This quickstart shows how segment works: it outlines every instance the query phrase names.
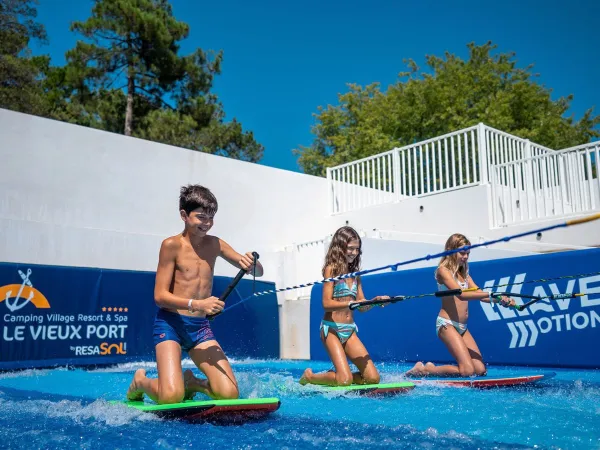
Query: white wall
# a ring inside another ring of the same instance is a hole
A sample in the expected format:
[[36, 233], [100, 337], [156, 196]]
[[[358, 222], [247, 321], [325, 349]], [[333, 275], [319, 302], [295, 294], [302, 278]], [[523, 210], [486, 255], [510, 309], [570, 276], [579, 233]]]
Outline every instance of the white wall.
[[[178, 210], [179, 188], [186, 183], [199, 183], [210, 188], [220, 202], [213, 232], [227, 241], [239, 251], [258, 250], [266, 264], [276, 264], [275, 258], [269, 262], [267, 256], [290, 242], [309, 239], [326, 234], [325, 179], [174, 147], [0, 109], [0, 157], [2, 173], [0, 180], [0, 225], [3, 231], [0, 241], [0, 258], [5, 261], [142, 270], [155, 270], [160, 243], [167, 236], [179, 233], [183, 229]], [[219, 274], [232, 274], [236, 271], [220, 263], [215, 270]], [[265, 279], [274, 280], [273, 272], [267, 272]]]
[[[325, 179], [182, 149], [0, 109], [0, 163], [4, 173], [0, 181], [0, 225], [3, 231], [0, 241], [0, 259], [7, 261], [144, 270], [155, 270], [158, 248], [165, 237], [180, 232], [182, 227], [178, 214], [178, 196], [180, 186], [187, 183], [200, 183], [212, 189], [219, 201], [220, 206], [213, 232], [230, 242], [239, 251], [256, 250], [263, 255], [263, 261], [276, 269], [280, 263], [273, 254], [273, 261], [266, 261], [267, 255], [295, 243], [321, 239], [346, 223], [367, 233], [374, 229], [388, 231], [430, 233], [441, 236], [461, 231], [475, 241], [530, 229], [532, 225], [489, 230], [488, 186], [480, 186], [419, 198], [409, 198], [397, 203], [385, 204], [333, 216], [328, 215]], [[521, 240], [535, 245], [550, 244], [583, 246], [600, 244], [597, 224], [545, 233], [540, 242], [533, 237]], [[231, 274], [235, 272], [220, 264], [216, 273]], [[516, 249], [530, 250], [521, 244]], [[269, 280], [277, 278], [266, 273]], [[380, 265], [375, 257], [372, 264]]]

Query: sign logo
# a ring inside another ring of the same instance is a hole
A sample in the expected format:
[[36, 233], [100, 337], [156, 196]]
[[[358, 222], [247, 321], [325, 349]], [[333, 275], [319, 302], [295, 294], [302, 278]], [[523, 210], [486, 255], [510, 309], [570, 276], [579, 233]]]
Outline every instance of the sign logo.
[[13, 284], [0, 287], [0, 303], [4, 301], [6, 306], [11, 313], [19, 310], [31, 302], [37, 309], [46, 309], [51, 307], [46, 297], [41, 292], [34, 288], [30, 278], [32, 271], [31, 269], [27, 269], [27, 274], [20, 270], [18, 272], [22, 280], [22, 284]]
[[[6, 263], [0, 267], [0, 369], [46, 365], [47, 361], [62, 361], [70, 364], [73, 358], [84, 360], [91, 358], [118, 360], [136, 351], [137, 343], [130, 334], [130, 305], [125, 294], [118, 293], [112, 295], [112, 286], [119, 287], [110, 277], [104, 277], [99, 269], [84, 269], [87, 274], [80, 276], [81, 267], [76, 269], [38, 265]], [[76, 288], [69, 284], [72, 274], [77, 277]], [[111, 287], [108, 294], [101, 290], [105, 284]]]
[[100, 355], [102, 356], [115, 354], [116, 355], [124, 355], [128, 352], [126, 350], [127, 346], [125, 342], [114, 343], [110, 344], [106, 342], [102, 342], [100, 345], [94, 346], [70, 346], [70, 350], [78, 356], [85, 356]]
[[[555, 283], [534, 286], [532, 295], [544, 298], [548, 295], [570, 294], [574, 292], [576, 282], [578, 282], [578, 291], [587, 294], [576, 299], [569, 298], [552, 300], [544, 299], [521, 311], [492, 304], [479, 302], [489, 322], [504, 319], [511, 335], [509, 349], [528, 347], [534, 347], [541, 335], [549, 333], [560, 333], [600, 327], [600, 313], [596, 307], [600, 306], [600, 298], [596, 295], [600, 293], [600, 276], [596, 275], [569, 280], [562, 293]], [[522, 299], [516, 297], [520, 292], [525, 279], [526, 273], [516, 274], [510, 290], [507, 295], [514, 294], [515, 301], [519, 304], [523, 304]], [[496, 280], [487, 280], [483, 289], [491, 292]], [[499, 280], [498, 286], [506, 285], [511, 286], [509, 277], [504, 277]]]

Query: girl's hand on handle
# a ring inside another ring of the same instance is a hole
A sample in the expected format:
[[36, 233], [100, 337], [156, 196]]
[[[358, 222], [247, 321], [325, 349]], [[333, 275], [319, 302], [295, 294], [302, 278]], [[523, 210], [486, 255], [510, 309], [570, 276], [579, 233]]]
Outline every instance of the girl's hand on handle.
[[[371, 301], [378, 300], [386, 300], [391, 298], [388, 296], [377, 296], [373, 298], [372, 297]], [[371, 305], [369, 305], [367, 306], [357, 308], [362, 312], [365, 312], [373, 308], [375, 306]], [[377, 306], [383, 307], [386, 305], [384, 304], [380, 305]], [[361, 301], [368, 301], [365, 299]]]
[[500, 300], [501, 307], [502, 306], [508, 308], [512, 308], [516, 307], [516, 303], [514, 299], [510, 297], [506, 296], [502, 296]]
[[[383, 296], [377, 296], [372, 299], [373, 300], [389, 300], [390, 298], [390, 296], [385, 295]], [[378, 306], [383, 307], [386, 305], [384, 304]]]
[[[360, 306], [357, 308], [362, 314], [362, 312], [366, 312], [373, 308], [373, 306], [371, 305], [367, 305], [365, 306]], [[365, 299], [360, 299], [362, 300], [358, 300], [357, 303], [361, 303], [369, 300]]]

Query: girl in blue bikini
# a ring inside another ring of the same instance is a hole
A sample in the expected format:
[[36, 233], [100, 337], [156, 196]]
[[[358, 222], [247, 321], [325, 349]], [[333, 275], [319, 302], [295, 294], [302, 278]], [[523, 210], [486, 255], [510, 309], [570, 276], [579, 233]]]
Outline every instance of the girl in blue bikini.
[[[325, 312], [320, 328], [321, 339], [336, 370], [314, 374], [310, 368], [306, 369], [300, 380], [301, 384], [314, 384], [336, 386], [347, 386], [353, 384], [379, 384], [380, 376], [366, 349], [357, 335], [358, 328], [354, 322], [353, 313], [349, 308], [350, 302], [361, 302], [366, 300], [363, 293], [360, 277], [325, 283], [323, 289], [323, 305]], [[333, 237], [327, 253], [322, 273], [325, 278], [330, 278], [345, 274], [359, 271], [361, 252], [361, 240], [357, 232], [353, 228], [346, 226], [337, 230]], [[348, 357], [360, 372], [352, 373], [348, 361]], [[362, 312], [369, 310], [372, 306], [357, 309]], [[390, 297], [384, 296], [378, 296], [373, 299], [385, 299]]]
[[[461, 376], [486, 375], [486, 368], [479, 349], [473, 337], [467, 328], [468, 310], [469, 301], [480, 301], [490, 303], [499, 303], [505, 307], [515, 306], [514, 300], [505, 296], [495, 296], [485, 291], [480, 290], [469, 274], [468, 263], [470, 251], [466, 250], [449, 255], [442, 258], [435, 272], [438, 291], [458, 289], [466, 290], [474, 287], [475, 291], [465, 292], [458, 296], [448, 296], [442, 297], [442, 305], [436, 321], [436, 333], [439, 339], [445, 344], [453, 358], [457, 361], [457, 365], [448, 365], [436, 366], [430, 362], [425, 364], [419, 362], [405, 375], [412, 376]], [[453, 234], [447, 241], [445, 245], [445, 251], [453, 250], [472, 245], [463, 234]]]

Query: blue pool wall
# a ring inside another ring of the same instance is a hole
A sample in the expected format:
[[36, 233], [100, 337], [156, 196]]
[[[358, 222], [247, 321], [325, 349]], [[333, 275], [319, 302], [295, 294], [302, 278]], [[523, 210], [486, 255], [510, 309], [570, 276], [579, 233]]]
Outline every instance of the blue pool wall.
[[[154, 301], [155, 272], [147, 272], [11, 263], [0, 263], [0, 370], [62, 366], [111, 365], [130, 361], [155, 359], [152, 336], [153, 324], [157, 308]], [[247, 301], [215, 318], [211, 323], [216, 338], [228, 356], [244, 358], [279, 358], [279, 321], [276, 295], [260, 296], [260, 301]], [[243, 278], [227, 299], [226, 307], [234, 306], [253, 292], [274, 289], [273, 283]], [[229, 277], [215, 276], [213, 284], [213, 295], [219, 296], [232, 281]]]

